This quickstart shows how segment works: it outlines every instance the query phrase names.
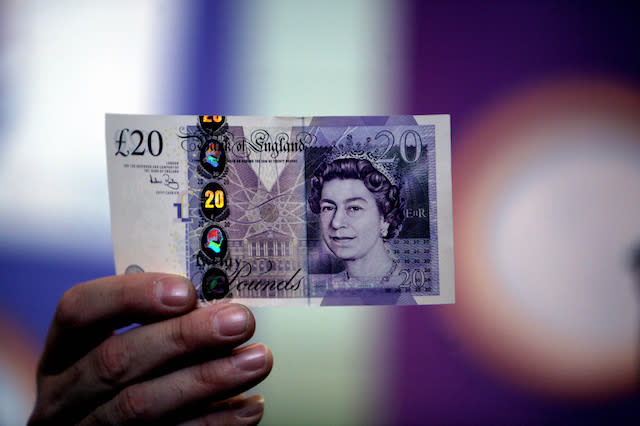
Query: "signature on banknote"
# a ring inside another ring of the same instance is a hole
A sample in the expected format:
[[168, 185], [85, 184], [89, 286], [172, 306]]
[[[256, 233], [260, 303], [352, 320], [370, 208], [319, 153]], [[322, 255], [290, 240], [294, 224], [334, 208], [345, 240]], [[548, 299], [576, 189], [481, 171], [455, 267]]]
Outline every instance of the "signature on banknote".
[[168, 174], [164, 174], [159, 178], [150, 173], [149, 178], [149, 184], [162, 184], [167, 187], [174, 190], [179, 190], [179, 183]]

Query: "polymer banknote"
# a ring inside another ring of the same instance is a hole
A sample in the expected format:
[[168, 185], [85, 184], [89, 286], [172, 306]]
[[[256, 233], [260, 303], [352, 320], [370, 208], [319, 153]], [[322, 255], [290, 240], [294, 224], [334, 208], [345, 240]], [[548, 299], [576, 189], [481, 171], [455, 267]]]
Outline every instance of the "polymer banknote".
[[197, 291], [201, 304], [236, 302], [252, 306], [408, 305], [454, 303], [454, 277], [451, 187], [450, 122], [448, 115], [408, 116], [265, 117], [201, 115], [197, 116], [106, 115], [106, 140], [112, 232], [116, 273], [161, 272], [180, 274], [190, 279]]

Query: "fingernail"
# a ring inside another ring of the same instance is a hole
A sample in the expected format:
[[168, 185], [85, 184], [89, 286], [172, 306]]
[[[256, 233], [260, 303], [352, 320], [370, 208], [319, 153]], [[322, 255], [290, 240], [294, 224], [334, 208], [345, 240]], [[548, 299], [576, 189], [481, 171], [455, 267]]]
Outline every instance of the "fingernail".
[[264, 367], [266, 358], [266, 348], [262, 345], [258, 345], [246, 348], [236, 353], [232, 356], [232, 362], [236, 368], [246, 371], [254, 371]]
[[235, 412], [236, 417], [242, 419], [254, 417], [263, 413], [264, 409], [264, 399], [262, 397], [256, 400], [251, 400], [247, 401], [247, 404], [237, 409]]
[[165, 277], [155, 282], [155, 289], [157, 297], [164, 305], [173, 307], [182, 306], [187, 302], [191, 284], [183, 278], [177, 277]]
[[225, 308], [215, 314], [213, 320], [214, 329], [217, 334], [221, 336], [234, 336], [242, 334], [247, 330], [249, 317], [246, 308], [238, 305], [231, 305]]

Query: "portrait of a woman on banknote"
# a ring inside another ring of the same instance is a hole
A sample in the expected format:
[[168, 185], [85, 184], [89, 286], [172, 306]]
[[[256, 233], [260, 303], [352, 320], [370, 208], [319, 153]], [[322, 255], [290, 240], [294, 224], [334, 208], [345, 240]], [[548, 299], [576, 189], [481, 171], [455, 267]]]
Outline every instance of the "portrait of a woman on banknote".
[[392, 257], [385, 242], [396, 236], [402, 226], [404, 205], [400, 186], [391, 182], [391, 178], [365, 158], [340, 158], [335, 160], [321, 163], [312, 176], [308, 200], [311, 211], [319, 216], [319, 224], [322, 241], [333, 255], [343, 262], [345, 270], [339, 273], [312, 277], [315, 286], [324, 286], [327, 290], [322, 301], [323, 305], [415, 303], [410, 296], [400, 298], [400, 293], [395, 291], [399, 281], [399, 269], [397, 260]]

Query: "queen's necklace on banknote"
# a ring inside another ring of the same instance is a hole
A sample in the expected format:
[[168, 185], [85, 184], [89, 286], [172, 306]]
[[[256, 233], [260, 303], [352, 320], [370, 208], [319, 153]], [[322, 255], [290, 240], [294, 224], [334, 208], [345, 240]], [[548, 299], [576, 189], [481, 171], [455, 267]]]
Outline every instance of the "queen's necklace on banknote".
[[454, 303], [454, 289], [449, 116], [295, 117], [187, 116], [106, 115], [106, 138], [113, 246], [117, 273], [166, 272], [187, 276], [195, 286], [202, 305], [235, 301], [253, 306], [388, 305]]

